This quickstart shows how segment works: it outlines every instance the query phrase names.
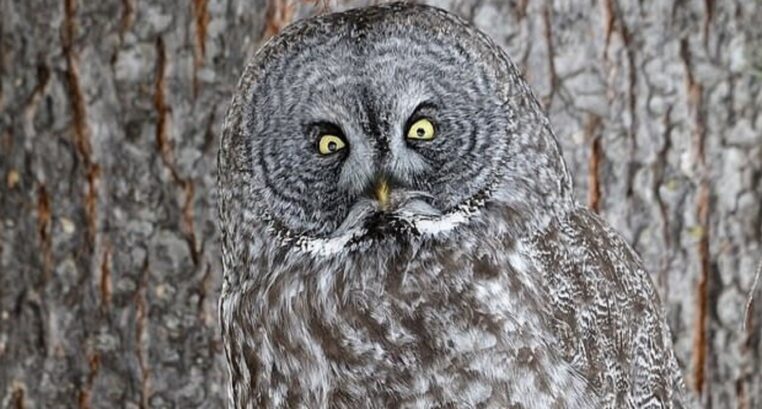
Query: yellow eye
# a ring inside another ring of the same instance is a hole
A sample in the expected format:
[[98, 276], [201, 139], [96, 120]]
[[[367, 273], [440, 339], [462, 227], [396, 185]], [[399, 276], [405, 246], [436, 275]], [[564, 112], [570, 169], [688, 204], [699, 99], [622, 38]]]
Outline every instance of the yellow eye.
[[346, 145], [344, 141], [340, 137], [333, 135], [327, 134], [321, 136], [318, 145], [318, 149], [321, 155], [327, 155], [335, 153], [342, 149], [344, 149]]
[[429, 120], [425, 118], [422, 118], [413, 123], [408, 130], [407, 134], [407, 138], [415, 140], [430, 140], [434, 139], [435, 135], [435, 131], [433, 123]]

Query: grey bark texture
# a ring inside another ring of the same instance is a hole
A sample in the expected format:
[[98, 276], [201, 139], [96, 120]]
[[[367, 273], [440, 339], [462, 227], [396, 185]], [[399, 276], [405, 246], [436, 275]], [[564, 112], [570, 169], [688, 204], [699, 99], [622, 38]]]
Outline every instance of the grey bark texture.
[[[160, 1], [156, 0], [0, 0], [0, 377], [0, 408], [224, 407], [226, 375], [216, 311], [221, 276], [215, 202], [215, 164], [222, 118], [245, 62], [265, 40], [295, 18], [370, 3], [366, 1], [229, 0]], [[514, 57], [548, 111], [575, 177], [577, 195], [623, 233], [641, 254], [664, 301], [677, 353], [688, 383], [706, 408], [762, 408], [762, 291], [758, 291], [745, 329], [744, 306], [762, 250], [762, 3], [758, 0], [442, 0], [428, 2], [455, 11], [488, 33]]]

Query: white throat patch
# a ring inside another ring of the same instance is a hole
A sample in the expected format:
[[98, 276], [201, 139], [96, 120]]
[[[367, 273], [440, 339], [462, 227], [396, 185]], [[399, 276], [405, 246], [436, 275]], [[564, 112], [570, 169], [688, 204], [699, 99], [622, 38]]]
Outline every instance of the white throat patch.
[[[421, 236], [434, 237], [449, 233], [458, 226], [467, 222], [476, 213], [467, 208], [460, 208], [440, 216], [432, 217], [403, 212], [398, 219], [408, 222], [412, 229]], [[323, 257], [330, 257], [336, 255], [350, 247], [352, 242], [359, 241], [368, 231], [363, 228], [355, 228], [334, 237], [322, 238], [303, 236], [297, 240], [297, 246], [304, 252], [314, 256]]]

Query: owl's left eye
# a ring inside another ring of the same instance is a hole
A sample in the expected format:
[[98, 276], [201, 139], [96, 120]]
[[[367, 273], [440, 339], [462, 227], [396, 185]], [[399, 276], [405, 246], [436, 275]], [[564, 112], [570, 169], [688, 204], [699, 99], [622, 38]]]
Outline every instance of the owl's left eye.
[[407, 138], [413, 140], [430, 140], [434, 139], [435, 135], [435, 129], [434, 125], [430, 120], [425, 118], [421, 118], [414, 122], [409, 128], [407, 132]]
[[329, 155], [337, 152], [345, 148], [346, 144], [343, 139], [335, 135], [329, 134], [325, 134], [320, 137], [318, 144], [318, 150], [321, 155]]

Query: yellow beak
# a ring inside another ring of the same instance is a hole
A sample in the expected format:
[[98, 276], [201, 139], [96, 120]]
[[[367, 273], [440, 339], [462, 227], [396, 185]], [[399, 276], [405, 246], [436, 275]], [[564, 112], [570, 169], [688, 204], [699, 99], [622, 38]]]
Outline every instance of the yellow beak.
[[374, 192], [375, 192], [375, 196], [382, 210], [386, 210], [388, 208], [390, 193], [390, 187], [388, 182], [385, 178], [381, 178], [377, 183]]

